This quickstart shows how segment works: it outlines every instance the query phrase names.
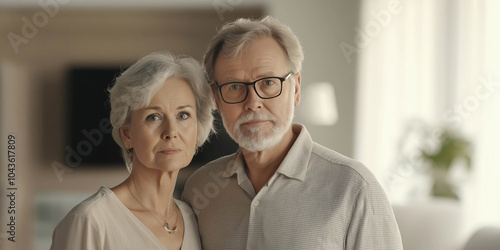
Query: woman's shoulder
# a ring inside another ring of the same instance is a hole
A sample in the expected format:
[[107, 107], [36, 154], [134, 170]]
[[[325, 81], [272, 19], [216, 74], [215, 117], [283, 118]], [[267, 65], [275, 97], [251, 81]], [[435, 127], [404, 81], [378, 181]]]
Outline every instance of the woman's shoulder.
[[114, 209], [108, 207], [110, 203], [114, 203], [114, 193], [109, 188], [101, 187], [97, 192], [81, 202], [72, 209], [59, 223], [54, 230], [52, 240], [52, 244], [51, 249], [82, 249], [85, 247], [95, 249], [100, 249], [101, 238], [103, 235], [99, 231], [103, 230], [105, 224]]
[[190, 206], [185, 202], [180, 200], [174, 199], [182, 214], [182, 218], [183, 218], [186, 229], [191, 229], [195, 228], [197, 233], [198, 224], [197, 223], [197, 219], [195, 214]]
[[98, 191], [84, 200], [74, 207], [72, 209], [65, 217], [85, 217], [87, 218], [96, 216], [100, 214], [103, 209], [109, 209], [109, 203], [113, 201], [113, 191], [106, 187], [102, 186]]
[[181, 211], [184, 220], [185, 230], [184, 239], [183, 243], [182, 250], [189, 249], [201, 249], [201, 243], [198, 230], [198, 226], [196, 217], [193, 211], [189, 205], [185, 202], [180, 200], [174, 199], [177, 205]]
[[179, 208], [183, 215], [183, 217], [190, 216], [195, 216], [193, 211], [190, 205], [183, 201], [182, 200], [174, 199], [174, 200], [176, 204]]

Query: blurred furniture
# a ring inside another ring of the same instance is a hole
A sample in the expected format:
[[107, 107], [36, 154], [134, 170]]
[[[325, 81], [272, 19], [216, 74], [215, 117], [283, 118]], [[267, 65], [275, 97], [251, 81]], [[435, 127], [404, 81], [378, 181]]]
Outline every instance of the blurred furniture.
[[496, 250], [500, 249], [500, 228], [496, 227], [483, 227], [476, 231], [470, 238], [464, 246], [463, 250]]
[[461, 209], [460, 205], [456, 200], [435, 198], [423, 201], [413, 201], [402, 204], [393, 204], [394, 213], [400, 230], [404, 248], [406, 250], [456, 250], [461, 248], [460, 234], [461, 232]]

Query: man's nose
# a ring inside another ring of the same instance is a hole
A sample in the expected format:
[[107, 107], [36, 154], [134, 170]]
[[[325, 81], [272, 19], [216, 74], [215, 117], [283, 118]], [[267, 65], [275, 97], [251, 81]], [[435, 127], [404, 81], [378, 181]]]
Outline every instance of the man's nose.
[[244, 105], [245, 109], [254, 111], [262, 108], [262, 101], [263, 99], [259, 97], [255, 90], [254, 86], [247, 86], [248, 90], [248, 92], [246, 100], [244, 101]]

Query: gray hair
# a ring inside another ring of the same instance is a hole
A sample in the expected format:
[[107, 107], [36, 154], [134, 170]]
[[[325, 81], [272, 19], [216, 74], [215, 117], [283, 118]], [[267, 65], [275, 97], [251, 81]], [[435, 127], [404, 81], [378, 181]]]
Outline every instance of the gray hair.
[[259, 38], [270, 36], [274, 38], [281, 46], [285, 51], [288, 57], [288, 64], [292, 73], [299, 73], [302, 69], [302, 62], [304, 58], [302, 48], [298, 39], [289, 27], [281, 23], [272, 17], [268, 16], [258, 20], [241, 18], [233, 22], [226, 24], [211, 41], [203, 60], [203, 65], [210, 81], [215, 83], [215, 63], [218, 56], [221, 51], [228, 56], [235, 56], [241, 52], [249, 43]]
[[193, 91], [196, 101], [197, 123], [197, 145], [199, 149], [207, 140], [210, 134], [215, 132], [213, 125], [213, 112], [215, 108], [214, 100], [202, 69], [199, 63], [193, 58], [186, 56], [174, 56], [168, 52], [155, 52], [145, 56], [131, 66], [117, 77], [113, 86], [109, 89], [111, 109], [110, 116], [110, 120], [113, 127], [112, 134], [113, 138], [121, 148], [124, 159], [128, 170], [131, 171], [133, 166], [132, 161], [132, 155], [128, 153], [120, 134], [120, 128], [130, 126], [132, 111], [145, 107], [149, 104], [154, 95], [158, 92], [167, 80], [171, 78], [180, 78], [187, 81]]

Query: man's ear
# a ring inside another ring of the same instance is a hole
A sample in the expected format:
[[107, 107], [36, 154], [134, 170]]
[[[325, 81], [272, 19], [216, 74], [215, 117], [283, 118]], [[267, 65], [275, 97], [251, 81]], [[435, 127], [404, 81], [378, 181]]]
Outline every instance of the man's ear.
[[210, 84], [210, 85], [212, 92], [216, 105], [217, 110], [219, 113], [220, 115], [220, 113], [219, 109], [220, 110], [219, 106], [220, 100], [217, 90], [217, 86], [214, 84]]
[[301, 77], [300, 73], [297, 73], [297, 77], [295, 87], [295, 99], [294, 104], [296, 108], [298, 106], [300, 102], [301, 92]]
[[125, 147], [126, 148], [128, 149], [133, 147], [133, 144], [130, 136], [129, 129], [128, 127], [122, 127], [118, 130], [120, 131], [120, 135], [124, 143]]

